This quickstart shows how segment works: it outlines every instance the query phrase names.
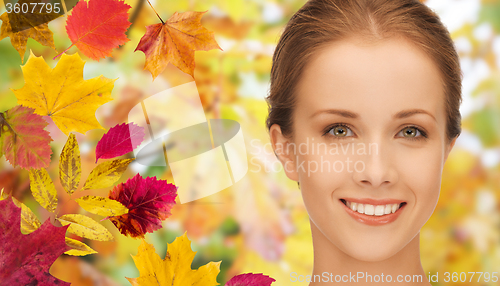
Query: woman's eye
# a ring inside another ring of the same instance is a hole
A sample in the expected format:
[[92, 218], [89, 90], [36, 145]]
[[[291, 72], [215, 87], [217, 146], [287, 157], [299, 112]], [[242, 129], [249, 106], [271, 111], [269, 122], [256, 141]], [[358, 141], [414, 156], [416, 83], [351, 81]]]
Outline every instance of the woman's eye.
[[[428, 137], [426, 133], [418, 127], [412, 126], [407, 126], [401, 130], [397, 135], [406, 138], [404, 139], [413, 140], [422, 140]], [[329, 130], [323, 135], [328, 135], [337, 139], [340, 139], [353, 136], [354, 134], [352, 130], [347, 126], [343, 124], [338, 124], [328, 129]]]
[[353, 134], [352, 130], [348, 127], [344, 125], [336, 125], [329, 129], [328, 134], [335, 137], [348, 137], [353, 135]]
[[407, 138], [411, 140], [422, 139], [423, 139], [428, 136], [426, 136], [425, 132], [421, 131], [419, 128], [411, 126], [409, 126], [404, 128], [399, 132], [402, 133], [402, 136]]

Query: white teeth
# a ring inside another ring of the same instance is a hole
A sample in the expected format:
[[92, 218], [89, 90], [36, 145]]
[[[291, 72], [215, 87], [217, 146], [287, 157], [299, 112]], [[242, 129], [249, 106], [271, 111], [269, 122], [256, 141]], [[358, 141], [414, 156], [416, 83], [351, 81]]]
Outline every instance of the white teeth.
[[352, 210], [362, 214], [370, 215], [381, 216], [389, 214], [394, 213], [399, 209], [399, 204], [376, 205], [366, 204], [362, 204], [353, 202], [345, 201], [346, 206]]
[[367, 215], [374, 215], [374, 205], [365, 204], [364, 207], [364, 213]]
[[351, 208], [353, 211], [357, 211], [357, 209], [358, 203], [353, 203], [355, 202], [351, 203]]
[[364, 205], [362, 204], [358, 204], [357, 211], [359, 213], [363, 214], [364, 212]]
[[384, 205], [379, 205], [375, 206], [375, 215], [378, 216], [384, 215], [384, 211], [385, 207]]
[[391, 210], [393, 212], [391, 213], [395, 213], [398, 208], [399, 208], [399, 204], [392, 204]]

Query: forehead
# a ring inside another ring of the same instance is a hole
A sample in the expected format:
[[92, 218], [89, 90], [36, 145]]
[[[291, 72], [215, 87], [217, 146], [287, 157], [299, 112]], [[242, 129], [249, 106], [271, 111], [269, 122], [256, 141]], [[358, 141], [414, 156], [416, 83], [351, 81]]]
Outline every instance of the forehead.
[[408, 40], [401, 38], [391, 38], [368, 44], [356, 38], [350, 38], [329, 44], [316, 51], [307, 64], [297, 85], [298, 96], [297, 101], [297, 112], [314, 113], [317, 109], [334, 108], [346, 108], [355, 111], [361, 109], [366, 116], [392, 115], [403, 109], [420, 108], [427, 110], [444, 121], [444, 90], [440, 73], [436, 64], [422, 51]]

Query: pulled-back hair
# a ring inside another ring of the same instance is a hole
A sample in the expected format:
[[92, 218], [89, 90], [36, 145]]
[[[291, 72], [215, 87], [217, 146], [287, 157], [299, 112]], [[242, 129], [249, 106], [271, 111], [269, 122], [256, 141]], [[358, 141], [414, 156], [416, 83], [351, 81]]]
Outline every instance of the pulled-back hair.
[[296, 86], [306, 65], [318, 49], [335, 41], [354, 36], [359, 36], [364, 40], [369, 42], [382, 40], [394, 37], [402, 37], [407, 39], [426, 53], [434, 62], [440, 71], [445, 94], [445, 106], [447, 117], [447, 137], [449, 141], [461, 134], [461, 117], [459, 109], [462, 100], [461, 95], [462, 76], [458, 55], [448, 31], [439, 18], [429, 7], [416, 0], [309, 0], [302, 8], [293, 15], [287, 24], [280, 38], [274, 53], [270, 81], [270, 92], [266, 99], [269, 107], [269, 113], [266, 124], [268, 129], [274, 124], [278, 124], [284, 136], [293, 135], [292, 114], [296, 100]]

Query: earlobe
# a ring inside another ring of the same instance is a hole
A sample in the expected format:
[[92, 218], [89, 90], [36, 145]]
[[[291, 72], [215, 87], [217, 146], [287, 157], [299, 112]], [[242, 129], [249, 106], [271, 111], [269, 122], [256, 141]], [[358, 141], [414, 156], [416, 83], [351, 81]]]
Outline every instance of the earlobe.
[[291, 139], [282, 134], [280, 126], [277, 124], [273, 124], [270, 128], [270, 140], [275, 154], [282, 165], [286, 175], [290, 180], [298, 181], [298, 175], [296, 171], [295, 162], [293, 143]]

